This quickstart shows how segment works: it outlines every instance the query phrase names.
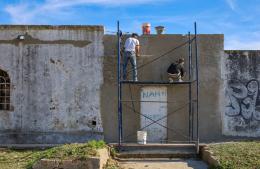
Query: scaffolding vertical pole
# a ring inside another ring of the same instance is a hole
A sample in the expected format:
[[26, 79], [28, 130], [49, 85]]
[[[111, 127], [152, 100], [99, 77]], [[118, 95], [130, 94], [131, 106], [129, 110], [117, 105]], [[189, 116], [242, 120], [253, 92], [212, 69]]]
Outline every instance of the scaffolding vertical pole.
[[[191, 140], [194, 141], [194, 108], [193, 93], [192, 93], [193, 91], [191, 87], [191, 98], [192, 96], [191, 101], [191, 117], [192, 115], [191, 120], [192, 118], [191, 123], [191, 127], [192, 125], [191, 130]], [[191, 51], [190, 49], [191, 54], [190, 52], [191, 60], [191, 78], [193, 82], [194, 80], [194, 73], [193, 58], [193, 40], [192, 38], [190, 45], [190, 47]]]
[[195, 49], [196, 65], [196, 103], [198, 104], [196, 104], [197, 122], [196, 121], [197, 125], [197, 134], [196, 132], [197, 138], [197, 153], [199, 153], [199, 76], [198, 63], [199, 65], [198, 60], [198, 46], [197, 42], [198, 44], [197, 39], [197, 24], [195, 21], [194, 25], [195, 33]]
[[[191, 105], [192, 107], [191, 98], [191, 83], [189, 83], [189, 142], [191, 142], [191, 130], [192, 126], [191, 123], [192, 125], [191, 120], [192, 120], [191, 117], [192, 109]], [[190, 32], [188, 32], [189, 44], [188, 48], [189, 64], [189, 81], [191, 81], [191, 39]]]
[[118, 40], [117, 47], [117, 56], [118, 62], [117, 69], [118, 91], [118, 143], [120, 147], [122, 143], [123, 130], [122, 132], [122, 101], [121, 103], [122, 97], [122, 91], [121, 74], [121, 56], [120, 52], [121, 46], [120, 48], [121, 38], [121, 34], [119, 20], [117, 23], [117, 42]]

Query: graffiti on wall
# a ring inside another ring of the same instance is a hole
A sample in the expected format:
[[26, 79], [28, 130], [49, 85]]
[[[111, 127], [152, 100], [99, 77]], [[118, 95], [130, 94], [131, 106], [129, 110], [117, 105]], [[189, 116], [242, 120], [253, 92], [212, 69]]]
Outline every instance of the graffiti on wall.
[[238, 116], [242, 117], [244, 120], [248, 122], [254, 120], [260, 121], [260, 105], [257, 105], [258, 98], [259, 92], [259, 82], [254, 79], [249, 81], [245, 84], [237, 82], [238, 83], [233, 83], [229, 84], [227, 91], [228, 96], [230, 101], [228, 105], [225, 113], [226, 115], [231, 117]]
[[226, 94], [226, 104], [224, 116], [224, 132], [226, 135], [241, 136], [256, 137], [260, 136], [260, 101], [259, 80], [253, 79], [243, 83], [239, 81], [232, 80], [227, 83]]

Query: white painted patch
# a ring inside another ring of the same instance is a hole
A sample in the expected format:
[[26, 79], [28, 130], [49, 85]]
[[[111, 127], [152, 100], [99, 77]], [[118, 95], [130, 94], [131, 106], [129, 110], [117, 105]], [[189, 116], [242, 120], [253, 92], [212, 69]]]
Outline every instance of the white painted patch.
[[[167, 117], [166, 119], [167, 113], [167, 102], [166, 104], [167, 98], [167, 88], [165, 87], [143, 87], [141, 90], [141, 101], [145, 101], [141, 103], [141, 112], [144, 116], [141, 117], [141, 128], [145, 129], [142, 130], [147, 131], [147, 142], [161, 142], [161, 141], [166, 139], [167, 137], [167, 129], [162, 126], [167, 126]], [[158, 121], [156, 120], [160, 120], [158, 122], [159, 124], [154, 123], [154, 124], [150, 125], [153, 121]], [[150, 126], [143, 128], [149, 124]], [[154, 102], [156, 101], [161, 101], [159, 102]]]

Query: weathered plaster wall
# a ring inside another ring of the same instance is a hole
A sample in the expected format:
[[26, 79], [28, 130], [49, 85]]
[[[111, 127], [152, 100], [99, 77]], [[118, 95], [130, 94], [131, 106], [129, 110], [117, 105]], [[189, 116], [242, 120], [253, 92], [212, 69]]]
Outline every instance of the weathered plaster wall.
[[[199, 35], [199, 50], [200, 60], [199, 58], [200, 72], [200, 105], [199, 109], [200, 119], [200, 137], [202, 141], [214, 141], [223, 139], [221, 119], [221, 105], [222, 91], [221, 68], [221, 60], [224, 55], [224, 40], [223, 35]], [[105, 55], [104, 60], [104, 84], [102, 87], [101, 108], [104, 128], [105, 140], [111, 142], [117, 141], [117, 105], [114, 103], [117, 103], [116, 72], [116, 37], [107, 35], [104, 38]], [[183, 85], [171, 85], [167, 87], [167, 97], [169, 102], [167, 106], [168, 116], [167, 122], [168, 132], [168, 140], [173, 141], [189, 140], [187, 139], [188, 132], [188, 87]], [[138, 102], [133, 103], [129, 102], [125, 103], [123, 107], [123, 121], [124, 141], [136, 142], [136, 131], [140, 129], [140, 103], [137, 101], [140, 100], [140, 92], [143, 85], [124, 85], [123, 90], [123, 100], [130, 100], [132, 92], [132, 98]], [[150, 35], [139, 37], [141, 45], [141, 57], [137, 58], [138, 65], [145, 63], [157, 57], [175, 47], [188, 40], [187, 36], [177, 35]], [[185, 57], [187, 62], [188, 50], [188, 45], [171, 53], [152, 64], [146, 66], [138, 71], [138, 76], [140, 81], [144, 80], [155, 81], [167, 81], [167, 76], [166, 71], [170, 63], [175, 61], [178, 57]], [[174, 110], [185, 107], [178, 111]], [[130, 108], [134, 107], [134, 111]]]
[[[7, 71], [11, 79], [12, 88], [11, 95], [11, 103], [14, 110], [8, 111], [0, 111], [0, 143], [53, 143], [76, 142], [83, 142], [91, 138], [99, 139], [103, 138], [103, 129], [100, 112], [100, 88], [103, 82], [102, 57], [104, 55], [103, 42], [103, 27], [99, 26], [0, 26], [0, 69]], [[17, 36], [25, 34], [25, 40], [18, 41]]]
[[[0, 26], [0, 69], [7, 71], [11, 79], [11, 97], [12, 111], [0, 111], [0, 143], [50, 143], [83, 142], [89, 139], [101, 139], [104, 135], [106, 142], [117, 142], [117, 79], [116, 36], [110, 35], [103, 35], [103, 27], [91, 26]], [[199, 74], [200, 78], [199, 87], [200, 106], [199, 111], [200, 120], [199, 129], [201, 141], [220, 141], [234, 137], [228, 136], [242, 136], [259, 137], [258, 90], [259, 86], [258, 59], [259, 51], [228, 51], [224, 57], [224, 40], [223, 35], [199, 35], [198, 39], [199, 57]], [[167, 85], [167, 128], [167, 139], [171, 141], [188, 140], [188, 86], [182, 85]], [[141, 106], [139, 101], [143, 85], [123, 85], [123, 98], [125, 102], [123, 108], [123, 119], [124, 141], [136, 142], [136, 131], [140, 129], [140, 116]], [[179, 35], [151, 35], [140, 37], [141, 47], [141, 57], [137, 58], [138, 65], [148, 62], [182, 43], [187, 41], [187, 36]], [[140, 81], [167, 81], [166, 71], [170, 63], [181, 57], [185, 57], [187, 69], [188, 45], [176, 50], [157, 61], [138, 70], [138, 77]], [[25, 35], [25, 40], [21, 41], [17, 39], [17, 35]], [[194, 127], [194, 136], [197, 131]], [[136, 100], [132, 103], [128, 100]], [[196, 118], [193, 125], [196, 126]]]
[[256, 137], [260, 137], [260, 102], [259, 97], [260, 65], [260, 51], [225, 51], [226, 53], [225, 59], [223, 61], [223, 74], [225, 90], [225, 102], [222, 113], [223, 115], [223, 132], [225, 135], [238, 136]]

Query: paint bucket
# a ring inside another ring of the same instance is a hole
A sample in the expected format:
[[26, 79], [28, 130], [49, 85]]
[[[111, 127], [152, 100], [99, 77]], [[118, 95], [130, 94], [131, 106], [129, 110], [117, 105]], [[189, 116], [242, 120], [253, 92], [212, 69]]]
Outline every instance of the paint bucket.
[[155, 27], [155, 28], [158, 35], [164, 34], [165, 28], [164, 26], [159, 26]]
[[147, 131], [137, 131], [137, 143], [140, 144], [146, 144], [147, 138]]
[[142, 27], [142, 31], [144, 35], [149, 34], [150, 34], [151, 28], [151, 24], [149, 23], [143, 23]]

